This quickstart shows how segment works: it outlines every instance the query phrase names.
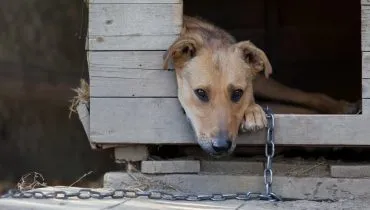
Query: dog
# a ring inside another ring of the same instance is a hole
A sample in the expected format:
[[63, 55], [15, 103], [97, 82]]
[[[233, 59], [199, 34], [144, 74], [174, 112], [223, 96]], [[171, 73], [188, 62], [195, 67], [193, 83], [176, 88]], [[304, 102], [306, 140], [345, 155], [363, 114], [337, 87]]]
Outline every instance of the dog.
[[234, 37], [224, 30], [205, 20], [197, 17], [184, 16], [182, 29], [179, 36], [169, 47], [164, 56], [164, 70], [175, 69], [179, 101], [195, 133], [197, 141], [203, 150], [213, 156], [223, 156], [232, 153], [236, 146], [235, 140], [240, 130], [247, 131], [257, 131], [266, 127], [267, 122], [264, 110], [256, 103], [254, 95], [274, 100], [293, 103], [311, 108], [321, 113], [335, 114], [354, 113], [358, 109], [357, 105], [341, 100], [336, 100], [326, 95], [319, 93], [310, 93], [287, 87], [269, 77], [272, 73], [272, 67], [266, 54], [249, 40], [237, 42]]

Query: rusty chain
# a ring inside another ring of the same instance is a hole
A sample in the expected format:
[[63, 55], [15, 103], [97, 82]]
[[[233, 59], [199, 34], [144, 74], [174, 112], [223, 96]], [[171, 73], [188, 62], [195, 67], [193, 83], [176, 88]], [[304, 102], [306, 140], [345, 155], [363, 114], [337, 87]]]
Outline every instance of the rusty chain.
[[221, 201], [233, 199], [246, 201], [251, 200], [283, 201], [282, 199], [274, 193], [272, 191], [272, 182], [273, 178], [272, 169], [272, 161], [275, 152], [274, 133], [275, 119], [272, 111], [268, 107], [264, 109], [267, 119], [267, 132], [265, 149], [266, 163], [264, 174], [265, 192], [260, 193], [256, 192], [245, 192], [229, 194], [222, 193], [206, 194], [198, 194], [176, 195], [176, 194], [159, 191], [140, 191], [124, 189], [118, 189], [107, 192], [104, 193], [89, 189], [82, 189], [76, 192], [57, 191], [51, 192], [43, 192], [39, 190], [33, 190], [23, 191], [16, 189], [9, 190], [5, 195], [1, 196], [1, 198], [24, 198], [47, 199], [55, 198], [56, 199], [66, 199], [74, 197], [81, 199], [88, 199], [92, 198], [99, 199], [103, 199], [107, 198], [116, 199], [146, 197], [149, 199], [176, 200], [189, 201], [202, 201], [206, 200], [215, 201]]

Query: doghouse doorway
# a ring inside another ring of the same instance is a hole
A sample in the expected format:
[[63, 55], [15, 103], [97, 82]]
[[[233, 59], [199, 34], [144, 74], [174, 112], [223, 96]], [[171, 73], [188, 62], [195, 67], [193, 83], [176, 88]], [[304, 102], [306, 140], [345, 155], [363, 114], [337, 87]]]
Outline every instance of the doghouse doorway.
[[294, 1], [290, 0], [227, 0], [217, 1], [205, 0], [201, 1], [193, 0], [184, 0], [184, 14], [192, 16], [199, 16], [225, 29], [239, 41], [244, 40], [250, 40], [265, 51], [269, 57], [272, 64], [274, 72], [272, 77], [286, 85], [306, 91], [324, 93], [336, 99], [342, 99], [353, 102], [360, 100], [362, 95], [361, 74], [361, 6], [360, 1], [346, 1], [340, 2], [332, 0], [325, 1], [311, 0]]

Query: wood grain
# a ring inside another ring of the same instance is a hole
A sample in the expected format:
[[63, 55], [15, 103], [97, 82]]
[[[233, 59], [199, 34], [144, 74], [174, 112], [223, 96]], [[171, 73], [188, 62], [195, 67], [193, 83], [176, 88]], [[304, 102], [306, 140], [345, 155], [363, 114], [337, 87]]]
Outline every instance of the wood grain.
[[362, 82], [362, 98], [370, 98], [370, 79], [363, 79]]
[[159, 70], [127, 69], [109, 68], [109, 70], [96, 68], [90, 68], [90, 96], [93, 97], [177, 97], [177, 87], [175, 75], [175, 72], [171, 71]]
[[[169, 71], [161, 70], [162, 64], [162, 56], [163, 52], [135, 52], [129, 51], [131, 52], [91, 52], [89, 57], [90, 61], [89, 64], [91, 84], [91, 96], [96, 97], [129, 97], [133, 96], [142, 97], [177, 97], [177, 87], [175, 77], [175, 72]], [[362, 98], [370, 98], [370, 79], [365, 78], [366, 79], [362, 79], [363, 91]], [[366, 66], [364, 69], [364, 78], [366, 76]]]
[[176, 35], [151, 36], [133, 35], [128, 35], [126, 36], [89, 36], [87, 42], [88, 40], [88, 50], [166, 50], [172, 44], [174, 40], [176, 40], [178, 36]]
[[362, 78], [370, 78], [370, 52], [363, 52], [362, 59]]
[[129, 3], [134, 4], [159, 4], [182, 3], [182, 0], [89, 0], [89, 4], [125, 4]]
[[363, 99], [362, 102], [362, 108], [363, 114], [368, 115], [370, 115], [370, 99]]
[[[176, 98], [91, 98], [90, 136], [92, 143], [117, 144], [196, 144], [191, 128], [184, 115]], [[370, 145], [369, 137], [370, 133], [368, 126], [370, 115], [276, 115], [276, 144], [289, 145]], [[239, 144], [263, 144], [265, 140], [265, 132], [261, 131], [253, 134], [243, 134], [237, 140]]]
[[134, 35], [139, 36], [147, 35], [151, 36], [168, 35], [175, 35], [179, 33], [182, 25], [182, 4], [90, 4], [89, 9], [89, 19], [88, 36], [130, 36]]
[[149, 69], [156, 70], [163, 69], [163, 59], [164, 51], [118, 51], [120, 52], [114, 51], [101, 51], [103, 52], [95, 51], [89, 51], [88, 54], [88, 61], [89, 69], [95, 69], [99, 68], [103, 71], [107, 71], [112, 68], [129, 69], [144, 69], [148, 70]]
[[361, 0], [361, 4], [364, 5], [370, 5], [370, 0]]
[[[362, 6], [362, 19], [361, 26], [362, 24], [362, 50], [365, 51], [370, 51], [370, 5], [368, 6]], [[368, 0], [367, 1], [368, 3]]]

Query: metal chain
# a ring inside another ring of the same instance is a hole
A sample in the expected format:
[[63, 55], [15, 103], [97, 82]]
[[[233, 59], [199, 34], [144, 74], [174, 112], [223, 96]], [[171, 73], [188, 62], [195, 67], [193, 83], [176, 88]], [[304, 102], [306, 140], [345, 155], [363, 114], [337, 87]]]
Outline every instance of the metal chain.
[[273, 113], [272, 110], [267, 107], [264, 111], [265, 111], [267, 119], [267, 125], [266, 142], [265, 149], [266, 163], [264, 171], [265, 194], [269, 199], [270, 200], [281, 200], [276, 194], [272, 192], [272, 182], [273, 180], [272, 163], [275, 152], [275, 140], [274, 138], [275, 118]]
[[251, 200], [283, 201], [276, 194], [272, 192], [272, 181], [273, 177], [272, 170], [272, 160], [275, 152], [274, 137], [274, 128], [275, 120], [272, 112], [268, 107], [264, 109], [267, 119], [267, 139], [265, 147], [266, 164], [264, 172], [265, 193], [250, 192], [246, 192], [230, 194], [219, 193], [209, 194], [196, 194], [178, 195], [170, 193], [158, 191], [139, 191], [124, 189], [119, 189], [108, 192], [100, 192], [89, 189], [82, 189], [76, 192], [57, 191], [51, 192], [43, 192], [39, 190], [22, 191], [17, 189], [9, 190], [8, 193], [0, 197], [1, 198], [24, 198], [47, 199], [53, 198], [58, 199], [66, 199], [74, 197], [81, 199], [91, 199], [89, 198], [102, 199], [107, 198], [116, 199], [146, 197], [150, 199], [175, 200], [192, 201], [202, 201], [206, 200], [215, 201], [221, 201], [233, 199], [246, 201]]
[[274, 196], [267, 196], [262, 193], [247, 192], [230, 194], [217, 193], [213, 194], [183, 194], [179, 195], [158, 191], [153, 191], [143, 192], [132, 190], [120, 189], [105, 193], [96, 191], [89, 189], [82, 189], [77, 192], [68, 192], [62, 191], [46, 192], [38, 191], [24, 192], [17, 190], [11, 190], [5, 195], [0, 198], [13, 198], [17, 199], [24, 198], [47, 199], [67, 199], [75, 197], [81, 199], [89, 199], [93, 198], [98, 199], [106, 199], [104, 198], [119, 199], [128, 198], [147, 197], [148, 199], [163, 200], [170, 200], [193, 201], [203, 201], [207, 200], [212, 201], [222, 201], [234, 199], [247, 201], [250, 200], [265, 200], [278, 201], [278, 198]]

